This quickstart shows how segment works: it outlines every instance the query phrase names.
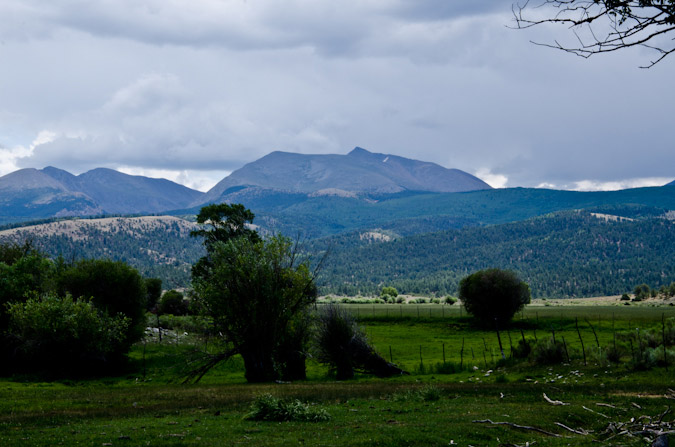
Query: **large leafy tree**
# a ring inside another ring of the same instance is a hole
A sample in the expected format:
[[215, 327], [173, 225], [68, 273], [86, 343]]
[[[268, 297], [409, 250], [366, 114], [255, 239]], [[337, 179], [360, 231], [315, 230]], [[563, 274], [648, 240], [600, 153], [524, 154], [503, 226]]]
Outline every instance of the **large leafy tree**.
[[69, 294], [76, 298], [91, 299], [94, 306], [112, 316], [120, 314], [130, 319], [130, 325], [125, 337], [127, 350], [135, 342], [142, 338], [146, 324], [146, 289], [145, 282], [137, 270], [120, 261], [102, 260], [82, 260], [66, 267], [58, 276], [58, 287], [61, 295]]
[[476, 272], [462, 279], [459, 285], [459, 296], [466, 310], [486, 326], [499, 326], [509, 322], [514, 315], [526, 304], [530, 303], [530, 290], [528, 285], [519, 279], [517, 275], [512, 271], [493, 268]]
[[[239, 353], [244, 360], [246, 377], [249, 382], [271, 381], [284, 376], [283, 372], [293, 360], [285, 356], [294, 340], [301, 338], [294, 331], [304, 326], [303, 320], [309, 307], [315, 302], [317, 292], [314, 282], [314, 277], [307, 263], [298, 263], [294, 247], [290, 240], [281, 236], [275, 236], [265, 240], [241, 236], [232, 238], [225, 242], [217, 241], [210, 246], [208, 274], [195, 276], [193, 282], [198, 298], [207, 314], [213, 318], [215, 331], [222, 334], [225, 342], [232, 347], [221, 358]], [[304, 355], [294, 361], [301, 361], [304, 375]]]
[[513, 8], [518, 28], [526, 28], [543, 24], [556, 24], [570, 27], [574, 36], [573, 44], [565, 44], [558, 41], [544, 45], [566, 51], [586, 58], [595, 54], [611, 52], [637, 46], [647, 47], [656, 53], [656, 58], [642, 68], [651, 67], [675, 51], [675, 0], [541, 0], [534, 5], [527, 1], [522, 5], [516, 4]]
[[244, 236], [254, 241], [259, 240], [259, 236], [256, 231], [248, 226], [252, 223], [255, 216], [253, 212], [246, 208], [241, 204], [230, 204], [223, 203], [219, 204], [211, 204], [202, 208], [197, 216], [197, 223], [201, 224], [201, 229], [191, 231], [191, 236], [204, 238], [204, 244], [208, 252], [211, 252], [217, 242], [224, 242], [237, 237]]
[[211, 204], [202, 208], [197, 216], [197, 221], [201, 226], [198, 230], [194, 230], [189, 234], [194, 237], [202, 237], [208, 255], [199, 259], [192, 269], [192, 278], [208, 278], [211, 273], [212, 263], [211, 256], [218, 242], [226, 242], [234, 238], [243, 237], [255, 242], [260, 240], [258, 233], [253, 229], [249, 227], [255, 217], [254, 213], [247, 209], [242, 204], [223, 204]]

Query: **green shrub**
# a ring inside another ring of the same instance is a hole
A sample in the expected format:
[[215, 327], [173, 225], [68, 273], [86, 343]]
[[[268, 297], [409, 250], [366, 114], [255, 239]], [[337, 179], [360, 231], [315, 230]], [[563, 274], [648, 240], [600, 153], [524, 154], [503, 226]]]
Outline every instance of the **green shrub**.
[[508, 383], [508, 379], [506, 375], [502, 373], [495, 376], [495, 383]]
[[389, 377], [406, 373], [395, 365], [386, 361], [370, 344], [364, 331], [358, 325], [353, 315], [347, 310], [336, 305], [330, 304], [323, 307], [316, 317], [316, 325], [314, 339], [314, 349], [315, 357], [319, 362], [330, 365], [335, 372], [337, 380], [345, 380], [353, 378], [356, 370], [382, 377]]
[[247, 420], [284, 422], [288, 421], [321, 422], [327, 421], [331, 419], [330, 414], [324, 409], [311, 406], [298, 400], [283, 400], [275, 397], [270, 394], [264, 394], [256, 398], [251, 405], [251, 410], [246, 416]]
[[587, 350], [588, 361], [594, 364], [601, 366], [606, 366], [610, 363], [608, 353], [608, 349], [600, 347], [594, 346]]
[[626, 293], [622, 294], [622, 295], [620, 299], [622, 301], [630, 301], [630, 296]]
[[422, 400], [426, 402], [432, 401], [436, 401], [440, 400], [441, 396], [441, 390], [433, 385], [429, 385], [419, 390], [419, 394]]
[[431, 368], [432, 372], [438, 374], [452, 374], [460, 372], [465, 368], [460, 367], [460, 363], [449, 362], [441, 363], [443, 362], [438, 362]]
[[547, 365], [563, 363], [566, 359], [563, 343], [556, 341], [554, 342], [552, 337], [549, 338], [542, 339], [537, 342], [532, 349], [531, 358], [534, 363], [540, 365]]
[[441, 396], [441, 390], [437, 387], [433, 385], [429, 385], [418, 389], [409, 389], [405, 391], [395, 393], [390, 396], [390, 400], [397, 402], [422, 401], [427, 402], [440, 400]]
[[632, 301], [642, 301], [642, 300], [650, 297], [651, 295], [651, 291], [650, 287], [646, 284], [642, 284], [635, 287], [633, 292], [635, 297]]
[[667, 360], [667, 364], [671, 367], [675, 364], [675, 347], [670, 347], [666, 349], [664, 359], [664, 351], [662, 346], [650, 350], [649, 353], [650, 358], [653, 357], [654, 361], [657, 365], [662, 367], [666, 365], [665, 361]]
[[119, 315], [112, 317], [98, 311], [89, 300], [66, 297], [47, 296], [43, 298], [31, 298], [24, 302], [11, 303], [8, 307], [9, 323], [8, 333], [10, 342], [14, 349], [12, 362], [16, 370], [33, 372], [48, 371], [55, 374], [64, 373], [87, 373], [119, 360], [121, 354], [125, 353], [125, 338], [130, 322], [129, 318]]
[[[6, 262], [0, 262], [0, 336], [7, 327], [8, 319], [5, 306], [9, 303], [24, 301], [32, 294], [37, 294], [41, 295], [50, 291], [53, 274], [53, 263], [39, 253], [31, 252], [24, 254], [16, 253], [0, 243], [0, 255], [4, 256]], [[8, 252], [3, 255], [2, 250]]]
[[530, 290], [528, 285], [519, 279], [517, 275], [512, 271], [493, 268], [476, 272], [462, 279], [459, 284], [459, 296], [466, 310], [485, 326], [494, 328], [496, 323], [507, 324], [522, 307], [530, 302]]
[[383, 299], [386, 295], [386, 297], [390, 297], [395, 298], [398, 296], [398, 292], [396, 288], [388, 286], [382, 288], [380, 295]]
[[177, 316], [187, 315], [188, 311], [188, 303], [183, 294], [175, 290], [169, 290], [163, 294], [159, 302], [158, 311], [161, 314], [171, 314]]
[[618, 345], [617, 346], [611, 345], [605, 351], [606, 359], [611, 363], [617, 364], [620, 363], [621, 359], [625, 354], [625, 349]]
[[455, 297], [448, 295], [447, 297], [446, 295], [444, 302], [449, 305], [453, 305], [459, 301]]
[[532, 346], [537, 342], [532, 338], [527, 338], [523, 339], [521, 338], [518, 342], [518, 344], [514, 347], [513, 352], [513, 357], [519, 359], [524, 359], [529, 358], [532, 351]]

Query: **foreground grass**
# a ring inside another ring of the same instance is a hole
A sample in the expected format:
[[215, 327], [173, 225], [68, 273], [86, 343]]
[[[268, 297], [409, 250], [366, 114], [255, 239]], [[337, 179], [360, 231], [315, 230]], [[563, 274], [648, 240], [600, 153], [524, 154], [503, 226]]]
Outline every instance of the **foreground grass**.
[[[643, 416], [659, 417], [673, 402], [673, 396], [655, 374], [638, 376], [639, 381], [607, 376], [598, 381], [566, 385], [528, 382], [508, 383], [433, 383], [439, 399], [428, 401], [409, 391], [430, 385], [399, 382], [294, 384], [290, 385], [150, 386], [103, 388], [97, 386], [65, 387], [60, 385], [0, 390], [4, 408], [0, 420], [0, 445], [34, 446], [61, 445], [340, 445], [485, 445], [537, 443], [541, 445], [591, 445], [600, 440], [611, 446], [610, 433], [604, 433], [610, 421], [625, 421]], [[333, 417], [327, 422], [252, 422], [244, 419], [251, 401], [262, 392], [281, 397], [291, 397], [319, 404]], [[530, 426], [561, 436], [557, 437], [534, 431], [474, 422], [480, 419]], [[642, 438], [615, 437], [616, 445], [644, 445]], [[561, 428], [557, 423], [591, 432], [588, 436], [578, 435]], [[544, 400], [543, 393], [570, 405], [554, 406]], [[570, 375], [573, 371], [556, 371], [556, 375]]]
[[[594, 445], [649, 445], [642, 436], [615, 436], [608, 429], [610, 422], [647, 421], [649, 417], [675, 423], [675, 416], [665, 411], [675, 403], [675, 365], [634, 372], [627, 364], [611, 365], [589, 359], [586, 365], [575, 355], [569, 364], [546, 366], [506, 362], [500, 367], [491, 357], [496, 345], [495, 333], [473, 327], [469, 320], [455, 316], [446, 318], [377, 316], [363, 319], [369, 335], [382, 354], [388, 358], [390, 345], [393, 359], [407, 367], [413, 375], [384, 380], [362, 377], [350, 383], [334, 382], [324, 367], [310, 362], [307, 383], [251, 385], [244, 383], [242, 363], [237, 358], [219, 367], [196, 386], [173, 383], [181, 371], [181, 360], [192, 347], [189, 342], [156, 344], [138, 345], [132, 353], [134, 367], [128, 374], [104, 379], [72, 382], [0, 381], [0, 446], [103, 445], [123, 446], [302, 445], [408, 446], [465, 445]], [[255, 397], [267, 393], [280, 398], [298, 399], [326, 410], [332, 418], [324, 422], [257, 422], [244, 419]], [[575, 318], [586, 321], [581, 334], [589, 346], [596, 342], [588, 324], [593, 324], [601, 344], [609, 343], [616, 328], [657, 325], [664, 310], [632, 312], [612, 319], [610, 313], [579, 309]], [[576, 334], [573, 315], [553, 310], [549, 315], [526, 315], [511, 331], [514, 338], [522, 332], [527, 336], [549, 336], [550, 329], [571, 340]], [[465, 367], [453, 374], [440, 374], [431, 367], [443, 361], [443, 345], [447, 362], [458, 362], [463, 338]], [[553, 405], [545, 400], [544, 394], [569, 405]], [[486, 420], [515, 425], [493, 425]]]

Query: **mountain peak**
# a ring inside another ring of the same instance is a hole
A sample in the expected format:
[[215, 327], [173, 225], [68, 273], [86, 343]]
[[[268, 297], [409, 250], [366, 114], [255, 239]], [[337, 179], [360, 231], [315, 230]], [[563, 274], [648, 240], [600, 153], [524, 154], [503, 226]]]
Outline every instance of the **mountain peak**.
[[1, 177], [0, 178], [0, 189], [22, 190], [42, 188], [49, 188], [59, 190], [65, 190], [66, 188], [60, 181], [58, 178], [54, 178], [46, 173], [40, 170], [32, 168], [24, 168]]
[[204, 194], [164, 179], [154, 179], [141, 176], [132, 176], [108, 168], [98, 168], [76, 176], [64, 170], [50, 166], [43, 169], [23, 169], [0, 177], [0, 221], [59, 216], [81, 216], [104, 213], [155, 213], [175, 209], [185, 208]]
[[251, 186], [269, 189], [311, 194], [324, 190], [339, 190], [351, 193], [379, 194], [405, 191], [458, 192], [491, 189], [485, 182], [465, 172], [455, 169], [448, 169], [434, 163], [415, 160], [393, 155], [374, 153], [360, 147], [356, 147], [346, 155], [330, 154], [326, 155], [314, 154], [303, 154], [275, 151], [235, 171], [212, 188], [206, 195], [207, 201], [217, 202], [228, 188], [239, 186]]
[[371, 152], [363, 148], [357, 146], [351, 151], [346, 155], [351, 156], [357, 156], [370, 155], [374, 155]]

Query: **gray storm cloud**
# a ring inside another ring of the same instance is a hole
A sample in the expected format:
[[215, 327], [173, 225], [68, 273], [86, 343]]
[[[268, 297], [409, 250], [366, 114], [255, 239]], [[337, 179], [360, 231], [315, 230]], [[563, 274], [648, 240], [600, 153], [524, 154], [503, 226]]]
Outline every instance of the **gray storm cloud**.
[[245, 2], [241, 0], [180, 2], [153, 0], [103, 2], [10, 0], [0, 3], [0, 58], [3, 62], [0, 95], [0, 175], [16, 168], [54, 166], [78, 172], [100, 166], [176, 172], [175, 178], [184, 179], [193, 172], [228, 172], [276, 149], [312, 153], [345, 153], [355, 146], [430, 161], [484, 175], [508, 186], [565, 185], [675, 176], [675, 151], [666, 121], [675, 93], [669, 88], [675, 65], [670, 60], [649, 71], [636, 69], [640, 50], [586, 60], [529, 44], [530, 40], [542, 41], [567, 37], [562, 30], [515, 31], [507, 27], [511, 22], [511, 4], [498, 1], [451, 2], [436, 0], [368, 0], [347, 5], [306, 0]]

